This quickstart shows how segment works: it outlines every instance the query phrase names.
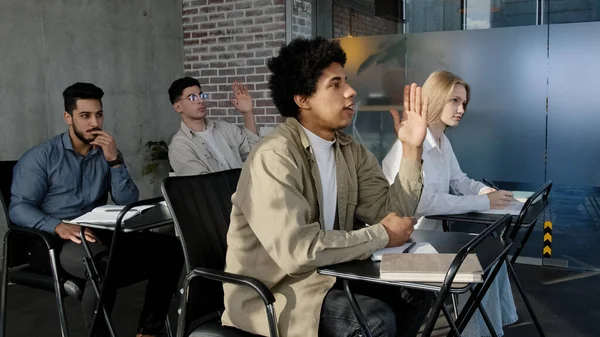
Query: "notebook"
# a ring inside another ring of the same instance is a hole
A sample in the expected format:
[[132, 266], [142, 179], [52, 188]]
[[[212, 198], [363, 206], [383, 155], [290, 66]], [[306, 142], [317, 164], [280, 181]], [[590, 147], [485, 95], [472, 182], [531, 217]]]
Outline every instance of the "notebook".
[[[79, 224], [79, 223], [102, 224], [116, 224], [117, 217], [121, 211], [125, 206], [111, 205], [107, 205], [103, 206], [97, 207], [91, 211], [75, 219], [68, 221], [68, 223]], [[127, 212], [123, 218], [123, 222], [139, 214], [144, 211], [155, 206], [156, 205], [141, 205], [133, 208]]]
[[[534, 192], [520, 191], [513, 191], [513, 197], [517, 200], [513, 200], [508, 206], [503, 209], [497, 209], [485, 211], [479, 211], [476, 213], [489, 214], [498, 214], [503, 215], [507, 213], [511, 215], [518, 216], [520, 212], [523, 207], [525, 202]], [[532, 204], [534, 204], [541, 200], [542, 194], [534, 200]]]
[[[386, 280], [416, 282], [439, 283], [443, 282], [447, 272], [456, 254], [384, 254], [381, 261], [380, 268], [380, 278]], [[455, 283], [479, 283], [483, 281], [483, 270], [477, 257], [476, 254], [469, 254], [464, 261], [454, 279]]]
[[[371, 259], [373, 261], [381, 261], [383, 254], [400, 254], [411, 245], [412, 242], [409, 242], [403, 245], [395, 247], [384, 248], [376, 251], [372, 254]], [[407, 253], [411, 253], [422, 254], [426, 253], [433, 254], [437, 253], [434, 247], [430, 244], [426, 242], [420, 242], [414, 244]]]

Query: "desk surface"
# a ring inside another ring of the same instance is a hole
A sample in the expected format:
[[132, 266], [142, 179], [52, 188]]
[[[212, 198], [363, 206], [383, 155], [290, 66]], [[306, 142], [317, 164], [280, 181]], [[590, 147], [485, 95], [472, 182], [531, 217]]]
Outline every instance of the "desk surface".
[[[400, 282], [380, 279], [380, 263], [368, 259], [348, 262], [319, 268], [318, 271], [321, 274], [352, 280], [360, 280], [377, 283], [431, 290], [439, 290], [440, 284], [418, 284], [414, 282]], [[475, 235], [463, 233], [451, 233], [439, 231], [418, 230], [417, 228], [410, 237], [416, 242], [428, 242], [440, 253], [456, 253], [466, 244], [475, 237]], [[485, 272], [489, 269], [497, 256], [504, 250], [504, 246], [498, 237], [490, 237], [477, 248], [476, 253]], [[470, 286], [467, 284], [454, 284], [452, 289], [458, 292], [463, 292]]]
[[[171, 224], [173, 222], [171, 214], [167, 206], [158, 203], [153, 207], [144, 211], [140, 214], [133, 217], [122, 223], [122, 232], [132, 232], [160, 227]], [[109, 230], [113, 230], [116, 224], [83, 224], [82, 222], [81, 226]]]
[[[427, 216], [426, 218], [430, 219], [465, 222], [469, 223], [492, 224], [503, 216], [502, 214], [487, 214], [473, 212], [454, 215], [439, 215]], [[542, 215], [548, 207], [550, 203], [548, 200], [540, 200], [540, 201], [530, 206], [529, 210], [525, 216], [522, 226], [530, 226], [536, 222], [540, 215]], [[512, 224], [516, 223], [518, 216], [512, 216]]]

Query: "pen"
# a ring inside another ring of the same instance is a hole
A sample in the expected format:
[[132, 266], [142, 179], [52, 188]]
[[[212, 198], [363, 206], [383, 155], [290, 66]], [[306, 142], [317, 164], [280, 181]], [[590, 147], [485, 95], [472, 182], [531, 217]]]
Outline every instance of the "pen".
[[499, 188], [484, 178], [483, 180], [482, 178], [482, 182], [489, 187], [493, 188], [499, 191], [501, 189]]
[[408, 253], [412, 247], [413, 248], [416, 244], [416, 242], [412, 242], [402, 253]]

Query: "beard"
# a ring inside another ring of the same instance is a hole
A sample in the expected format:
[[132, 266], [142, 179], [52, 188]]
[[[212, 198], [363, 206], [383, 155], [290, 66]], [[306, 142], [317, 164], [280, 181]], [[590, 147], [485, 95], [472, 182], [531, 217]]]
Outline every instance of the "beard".
[[[78, 129], [74, 123], [73, 124], [73, 130], [77, 138], [81, 141], [86, 144], [90, 144], [91, 142], [95, 140], [96, 136], [92, 136], [92, 138], [91, 139], [85, 138], [85, 136], [83, 132]], [[94, 131], [98, 131], [102, 129], [98, 128], [95, 128], [91, 130]]]

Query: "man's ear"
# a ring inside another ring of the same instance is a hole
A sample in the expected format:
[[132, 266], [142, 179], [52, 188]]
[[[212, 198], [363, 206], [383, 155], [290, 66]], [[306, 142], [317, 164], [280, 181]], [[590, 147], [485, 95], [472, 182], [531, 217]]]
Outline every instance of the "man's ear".
[[178, 102], [177, 102], [173, 104], [173, 107], [176, 112], [180, 113], [184, 112], [183, 111], [181, 104]]
[[310, 109], [310, 105], [306, 96], [299, 95], [295, 95], [294, 98], [295, 103], [302, 109]]
[[72, 115], [65, 111], [63, 114], [63, 117], [67, 125], [69, 125], [69, 126], [73, 124], [73, 119]]

